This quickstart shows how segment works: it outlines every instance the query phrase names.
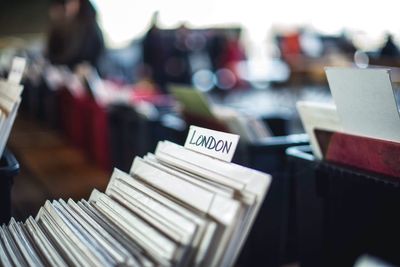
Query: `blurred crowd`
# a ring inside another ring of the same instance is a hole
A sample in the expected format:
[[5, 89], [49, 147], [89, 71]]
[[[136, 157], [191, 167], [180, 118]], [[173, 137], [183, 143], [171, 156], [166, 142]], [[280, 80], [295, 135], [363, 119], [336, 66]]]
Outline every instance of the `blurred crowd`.
[[[352, 34], [344, 31], [339, 35], [324, 35], [306, 27], [291, 28], [290, 30], [272, 30], [271, 46], [276, 47], [276, 51], [264, 59], [257, 58], [258, 63], [263, 60], [274, 64], [255, 65], [251, 63], [255, 59], [248, 56], [248, 49], [243, 41], [243, 30], [239, 27], [230, 27], [193, 29], [182, 23], [179, 27], [172, 29], [164, 29], [159, 26], [158, 12], [154, 12], [149, 28], [143, 36], [126, 47], [118, 49], [108, 49], [105, 44], [102, 31], [97, 22], [96, 10], [89, 0], [52, 0], [49, 9], [49, 24], [43, 48], [34, 53], [28, 49], [17, 53], [28, 53], [34, 64], [49, 64], [59, 66], [66, 66], [74, 72], [81, 63], [89, 64], [94, 67], [102, 78], [123, 83], [131, 83], [145, 80], [151, 83], [160, 93], [168, 93], [168, 84], [188, 84], [204, 92], [213, 89], [241, 89], [254, 87], [256, 79], [265, 81], [265, 85], [277, 83], [311, 84], [325, 82], [323, 67], [332, 65], [339, 66], [355, 64], [360, 67], [375, 65], [398, 66], [400, 61], [399, 48], [393, 35], [387, 32], [381, 47], [373, 51], [365, 51], [355, 46]], [[251, 73], [259, 73], [258, 77], [254, 78]], [[270, 68], [269, 72], [265, 70], [266, 66]]]
[[78, 63], [87, 62], [96, 67], [100, 56], [104, 51], [104, 43], [102, 33], [96, 21], [96, 11], [92, 5], [88, 0], [54, 0], [51, 4], [49, 11], [50, 24], [47, 39], [47, 44], [45, 54], [50, 63], [57, 65], [65, 65], [73, 69]]

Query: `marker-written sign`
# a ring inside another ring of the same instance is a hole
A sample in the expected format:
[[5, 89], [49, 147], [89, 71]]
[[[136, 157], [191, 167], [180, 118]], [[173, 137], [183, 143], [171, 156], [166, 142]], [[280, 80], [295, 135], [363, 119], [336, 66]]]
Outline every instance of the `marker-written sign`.
[[232, 159], [236, 149], [239, 139], [240, 135], [231, 134], [194, 126], [190, 126], [189, 132], [184, 146], [189, 149], [224, 161], [230, 162]]

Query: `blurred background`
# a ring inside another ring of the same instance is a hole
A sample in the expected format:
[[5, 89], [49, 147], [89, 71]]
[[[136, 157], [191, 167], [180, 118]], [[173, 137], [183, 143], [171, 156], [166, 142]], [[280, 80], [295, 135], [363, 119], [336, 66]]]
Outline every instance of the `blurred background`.
[[[328, 66], [347, 66], [361, 68], [386, 66], [396, 70], [400, 63], [400, 29], [397, 17], [400, 6], [396, 1], [384, 0], [372, 3], [342, 0], [331, 2], [312, 0], [290, 1], [286, 0], [261, 2], [253, 0], [244, 1], [212, 0], [193, 1], [129, 0], [1, 0], [0, 5], [0, 75], [6, 78], [13, 56], [27, 57], [28, 65], [23, 78], [24, 89], [20, 111], [7, 145], [20, 163], [20, 171], [11, 188], [12, 213], [19, 221], [35, 214], [46, 199], [69, 198], [87, 198], [93, 188], [105, 189], [113, 166], [128, 172], [134, 157], [143, 155], [154, 150], [159, 140], [169, 140], [183, 145], [189, 125], [193, 124], [214, 129], [238, 133], [243, 138], [233, 161], [246, 166], [271, 173], [275, 178], [266, 215], [260, 219], [278, 218], [261, 230], [271, 241], [263, 246], [272, 252], [267, 255], [254, 243], [252, 249], [265, 257], [266, 266], [278, 266], [297, 262], [298, 251], [290, 231], [285, 228], [290, 219], [285, 212], [293, 199], [282, 199], [289, 191], [284, 175], [287, 170], [283, 151], [291, 145], [309, 143], [296, 110], [296, 101], [311, 100], [323, 103], [332, 101], [324, 70]], [[242, 266], [252, 266], [243, 259]]]

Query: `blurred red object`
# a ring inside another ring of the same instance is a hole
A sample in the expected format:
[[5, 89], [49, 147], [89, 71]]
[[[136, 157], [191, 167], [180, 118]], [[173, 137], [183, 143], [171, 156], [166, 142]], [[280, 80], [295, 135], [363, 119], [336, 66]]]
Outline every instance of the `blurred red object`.
[[106, 107], [98, 104], [95, 100], [86, 94], [78, 95], [73, 96], [68, 89], [64, 88], [59, 91], [59, 102], [61, 122], [62, 128], [69, 140], [76, 146], [83, 149], [88, 155], [92, 159], [101, 167], [107, 170], [111, 170], [110, 146], [108, 122]]
[[400, 160], [398, 156], [400, 153], [400, 143], [347, 134], [339, 132], [333, 132], [315, 129], [316, 136], [325, 160], [331, 162], [358, 168], [364, 170], [394, 177], [400, 177]]

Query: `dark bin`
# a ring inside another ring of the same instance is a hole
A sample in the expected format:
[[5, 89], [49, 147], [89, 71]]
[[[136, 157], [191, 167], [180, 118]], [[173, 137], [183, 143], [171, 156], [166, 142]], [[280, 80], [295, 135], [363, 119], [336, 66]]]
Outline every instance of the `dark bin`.
[[149, 129], [150, 128], [149, 124], [145, 118], [136, 112], [134, 108], [130, 106], [122, 104], [116, 104], [109, 107], [108, 117], [108, 121], [110, 136], [110, 146], [112, 165], [124, 171], [129, 172], [132, 163], [135, 156], [143, 156], [150, 150], [151, 136]]
[[268, 114], [270, 115], [265, 115], [261, 118], [263, 122], [267, 125], [270, 130], [272, 135], [275, 136], [284, 136], [289, 135], [290, 131], [290, 125], [292, 118], [290, 115], [282, 114]]
[[247, 144], [245, 151], [249, 167], [255, 169], [268, 173], [272, 175], [272, 181], [268, 192], [258, 214], [239, 259], [239, 266], [279, 266], [292, 261], [294, 252], [292, 234], [289, 230], [290, 217], [292, 213], [291, 201], [292, 195], [291, 189], [292, 187], [291, 182], [288, 178], [287, 171], [288, 164], [285, 152], [288, 147], [308, 144], [308, 137], [304, 134], [286, 136], [272, 137], [254, 144]]
[[353, 266], [358, 257], [367, 254], [372, 255], [396, 266], [400, 266], [400, 256], [397, 243], [400, 239], [400, 217], [397, 213], [400, 207], [400, 180], [375, 174], [324, 162], [317, 166], [316, 177], [323, 187], [321, 191], [324, 205], [324, 237], [327, 241], [324, 245], [324, 253], [325, 261], [330, 263], [325, 266]]
[[151, 151], [154, 151], [158, 142], [158, 141], [162, 141], [167, 140], [180, 145], [184, 145], [188, 132], [188, 126], [184, 120], [178, 115], [171, 112], [170, 113], [162, 114], [156, 122], [154, 122], [152, 130], [153, 136], [152, 135], [153, 141], [153, 146]]
[[296, 188], [296, 217], [300, 266], [354, 266], [355, 261], [361, 256], [366, 254], [371, 255], [398, 266], [400, 262], [397, 243], [400, 238], [400, 217], [397, 213], [400, 206], [400, 182], [398, 178], [388, 177], [356, 169], [341, 166], [327, 162], [315, 160], [304, 148], [291, 148], [287, 152], [292, 162], [292, 172]]
[[109, 107], [108, 118], [108, 122], [110, 134], [110, 144], [112, 161], [114, 166], [120, 169], [128, 172], [135, 156], [143, 156], [150, 151], [154, 151], [157, 145], [158, 141], [162, 141], [166, 140], [180, 144], [183, 144], [187, 134], [187, 129], [186, 125], [182, 119], [172, 113], [161, 114], [155, 118], [150, 119], [138, 113], [134, 107], [122, 104], [116, 104]]
[[317, 182], [315, 174], [315, 168], [318, 163], [312, 153], [310, 146], [295, 146], [287, 149], [286, 153], [288, 158], [288, 169], [289, 179], [292, 184], [292, 189], [294, 198], [292, 203], [293, 211], [290, 221], [289, 229], [295, 237], [296, 257], [300, 262], [302, 266], [325, 266], [322, 257], [323, 231], [323, 210], [324, 208], [323, 201], [319, 193], [320, 186]]
[[8, 223], [11, 217], [11, 189], [13, 184], [13, 180], [15, 176], [19, 173], [19, 164], [12, 153], [9, 150], [5, 149], [2, 156], [0, 160], [0, 224]]

